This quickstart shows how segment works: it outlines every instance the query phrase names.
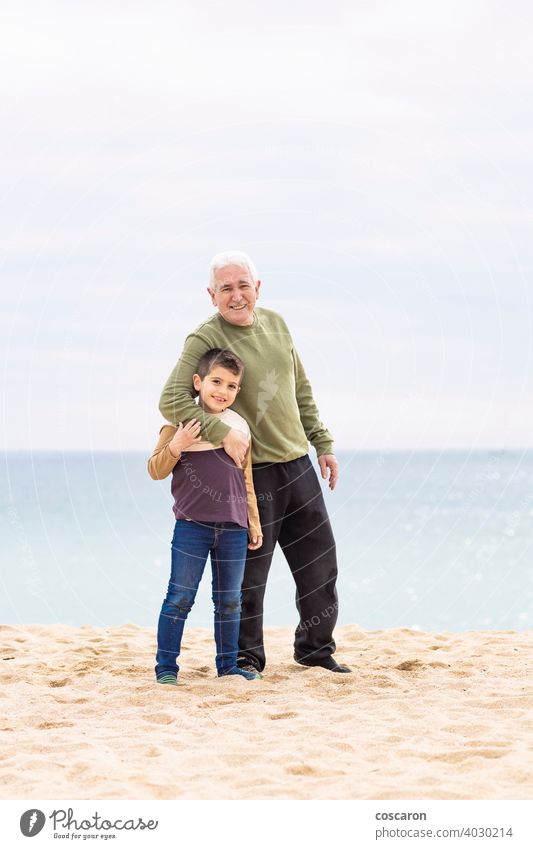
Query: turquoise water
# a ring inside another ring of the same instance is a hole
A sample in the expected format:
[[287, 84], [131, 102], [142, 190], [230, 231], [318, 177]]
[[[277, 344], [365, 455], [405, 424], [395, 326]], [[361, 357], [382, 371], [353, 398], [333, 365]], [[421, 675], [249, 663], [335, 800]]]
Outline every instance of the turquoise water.
[[[340, 613], [338, 623], [356, 623], [365, 628], [414, 627], [426, 630], [523, 629], [531, 627], [533, 614], [533, 453], [496, 451], [492, 452], [340, 452], [341, 478], [335, 493], [324, 490], [338, 544]], [[154, 626], [168, 579], [170, 540], [173, 528], [169, 481], [154, 482], [148, 477], [144, 454], [38, 454], [6, 453], [0, 491], [1, 506], [2, 588], [0, 619], [4, 623], [57, 622], [108, 626], [128, 622]], [[296, 625], [293, 582], [281, 552], [277, 552], [266, 591], [266, 625]], [[193, 626], [211, 626], [210, 580], [206, 573], [190, 621]]]

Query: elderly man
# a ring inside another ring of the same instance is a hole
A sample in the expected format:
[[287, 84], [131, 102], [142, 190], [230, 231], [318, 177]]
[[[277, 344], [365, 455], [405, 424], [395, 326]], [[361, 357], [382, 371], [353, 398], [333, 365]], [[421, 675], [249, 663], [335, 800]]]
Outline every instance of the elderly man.
[[253, 478], [264, 536], [262, 549], [248, 552], [242, 589], [242, 609], [238, 663], [241, 668], [263, 671], [266, 660], [263, 639], [263, 602], [267, 578], [276, 543], [280, 544], [296, 583], [296, 603], [300, 619], [295, 635], [294, 659], [303, 666], [320, 666], [335, 672], [346, 673], [352, 671], [334, 660], [335, 644], [333, 634], [338, 606], [335, 586], [337, 574], [335, 544], [320, 485], [308, 455], [308, 440], [316, 450], [323, 478], [329, 477], [329, 488], [334, 490], [338, 475], [338, 464], [332, 452], [332, 437], [320, 420], [310, 385], [285, 322], [279, 314], [256, 306], [261, 284], [251, 259], [243, 252], [224, 252], [211, 261], [209, 295], [218, 312], [203, 323], [187, 337], [182, 354], [163, 390], [159, 407], [163, 416], [174, 424], [196, 418], [202, 422], [202, 437], [219, 446], [240, 466], [248, 444], [243, 434], [199, 409], [194, 400], [192, 377], [199, 359], [210, 348], [229, 348], [245, 362], [245, 369], [242, 387], [232, 408], [247, 420], [252, 434]]

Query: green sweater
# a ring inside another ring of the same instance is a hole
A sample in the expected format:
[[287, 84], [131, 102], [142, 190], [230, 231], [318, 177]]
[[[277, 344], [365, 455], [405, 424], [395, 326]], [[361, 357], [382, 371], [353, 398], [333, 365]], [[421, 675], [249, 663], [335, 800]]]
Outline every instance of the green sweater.
[[163, 390], [160, 402], [160, 411], [166, 419], [176, 425], [194, 418], [202, 421], [202, 437], [218, 445], [230, 430], [219, 418], [203, 412], [194, 401], [192, 378], [200, 357], [210, 348], [229, 348], [244, 361], [245, 367], [241, 389], [231, 407], [248, 421], [252, 436], [252, 463], [285, 462], [304, 456], [308, 451], [308, 440], [313, 444], [318, 456], [332, 451], [332, 437], [320, 420], [310, 385], [285, 322], [279, 314], [263, 308], [255, 308], [253, 325], [239, 326], [226, 322], [218, 312], [204, 322], [186, 338], [183, 351]]

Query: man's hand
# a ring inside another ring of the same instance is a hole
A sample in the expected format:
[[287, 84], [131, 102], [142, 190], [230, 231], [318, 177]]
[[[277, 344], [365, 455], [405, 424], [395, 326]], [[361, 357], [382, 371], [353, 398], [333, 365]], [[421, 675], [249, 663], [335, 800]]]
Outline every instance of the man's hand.
[[339, 470], [338, 462], [334, 454], [324, 454], [318, 457], [318, 461], [321, 471], [323, 479], [327, 479], [328, 475], [327, 471], [329, 468], [329, 489], [334, 490], [338, 480]]
[[262, 546], [263, 542], [263, 535], [258, 535], [260, 536], [252, 537], [251, 541], [248, 545], [248, 549], [253, 550], [259, 549]]
[[185, 426], [180, 422], [177, 430], [169, 444], [170, 453], [176, 458], [187, 448], [191, 445], [202, 440], [200, 435], [201, 423], [192, 418]]
[[222, 446], [226, 452], [234, 461], [239, 468], [242, 468], [242, 464], [244, 461], [249, 443], [249, 439], [240, 431], [234, 428], [233, 427], [222, 441]]

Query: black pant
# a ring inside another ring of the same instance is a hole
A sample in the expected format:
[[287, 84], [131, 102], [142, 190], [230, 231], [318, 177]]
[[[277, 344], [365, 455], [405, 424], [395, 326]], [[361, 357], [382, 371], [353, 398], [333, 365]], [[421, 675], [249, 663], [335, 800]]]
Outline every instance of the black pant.
[[328, 657], [336, 650], [332, 634], [337, 618], [338, 604], [335, 586], [337, 575], [335, 543], [318, 478], [308, 455], [289, 462], [253, 465], [253, 477], [264, 538], [262, 548], [256, 551], [248, 551], [242, 588], [242, 606], [239, 642], [239, 665], [252, 664], [261, 671], [266, 661], [263, 640], [263, 603], [267, 579], [276, 543], [279, 542], [292, 573], [296, 586], [296, 605], [301, 619], [295, 633], [294, 653], [296, 658], [316, 662]]

